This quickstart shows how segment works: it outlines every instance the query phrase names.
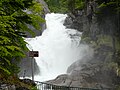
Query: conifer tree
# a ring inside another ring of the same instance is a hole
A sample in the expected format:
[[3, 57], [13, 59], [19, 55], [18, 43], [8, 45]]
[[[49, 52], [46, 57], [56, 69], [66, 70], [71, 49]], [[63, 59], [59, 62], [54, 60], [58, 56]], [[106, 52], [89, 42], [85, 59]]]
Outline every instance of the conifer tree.
[[26, 32], [30, 32], [32, 35], [33, 33], [29, 27], [28, 26], [28, 25], [32, 25], [35, 29], [39, 30], [40, 28], [40, 23], [43, 23], [44, 21], [44, 19], [39, 16], [42, 14], [42, 6], [40, 4], [33, 0], [0, 0], [0, 76], [5, 76], [12, 75], [18, 72], [18, 69], [17, 64], [20, 59], [25, 56], [25, 51], [28, 50], [26, 46], [26, 42], [25, 42], [23, 37], [27, 36], [25, 34]]

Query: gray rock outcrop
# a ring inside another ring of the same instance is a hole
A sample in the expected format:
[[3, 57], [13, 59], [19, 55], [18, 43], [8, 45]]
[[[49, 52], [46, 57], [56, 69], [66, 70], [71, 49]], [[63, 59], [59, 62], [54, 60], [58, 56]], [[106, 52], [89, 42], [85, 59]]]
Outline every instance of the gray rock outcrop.
[[44, 0], [37, 0], [38, 2], [42, 4], [44, 11], [45, 14], [50, 13], [50, 10], [48, 9], [48, 5], [46, 4]]
[[[43, 14], [41, 14], [41, 16], [44, 20], [46, 14], [51, 12], [50, 11], [48, 8], [48, 5], [46, 4], [44, 0], [37, 0], [38, 3], [40, 3], [43, 9], [42, 13], [43, 12]], [[42, 33], [46, 28], [46, 23], [44, 22], [39, 25], [41, 26], [40, 30], [36, 30], [36, 29], [29, 25], [27, 26], [32, 29], [32, 30], [35, 34], [35, 36], [39, 36], [43, 34]], [[26, 32], [27, 38], [32, 38], [33, 36], [28, 32]]]
[[[92, 58], [87, 58], [87, 62], [83, 63], [82, 61], [86, 60], [83, 57], [82, 60], [77, 61], [70, 66], [69, 67], [67, 71], [67, 74], [63, 76], [62, 74], [60, 77], [60, 75], [55, 79], [51, 81], [50, 82], [50, 83], [62, 85], [71, 86], [95, 88], [99, 88], [103, 90], [103, 88], [112, 88], [109, 90], [116, 90], [114, 89], [118, 83], [120, 79], [117, 74], [116, 71], [117, 71], [116, 66], [114, 68], [114, 60], [117, 59], [119, 52], [116, 50], [119, 50], [120, 48], [118, 44], [119, 42], [119, 35], [116, 34], [119, 33], [120, 33], [118, 29], [119, 25], [116, 22], [120, 21], [119, 18], [120, 15], [111, 13], [111, 10], [107, 9], [109, 10], [101, 11], [101, 9], [97, 8], [97, 4], [95, 1], [97, 0], [88, 0], [86, 7], [86, 9], [81, 10], [77, 10], [75, 14], [71, 13], [69, 13], [67, 18], [66, 19], [64, 25], [68, 28], [73, 28], [83, 32], [82, 34], [82, 38], [81, 43], [83, 43], [89, 45], [94, 50], [94, 54]], [[94, 12], [103, 12], [101, 16], [101, 14], [97, 14]], [[115, 54], [116, 52], [116, 56]]]

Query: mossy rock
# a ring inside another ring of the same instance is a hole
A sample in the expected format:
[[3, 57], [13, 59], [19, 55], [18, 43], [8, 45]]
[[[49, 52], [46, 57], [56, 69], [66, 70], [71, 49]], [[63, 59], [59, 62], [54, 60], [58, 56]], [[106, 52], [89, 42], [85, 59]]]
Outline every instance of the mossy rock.
[[81, 41], [83, 42], [90, 43], [91, 39], [90, 37], [81, 37]]
[[100, 45], [104, 45], [112, 47], [113, 46], [112, 37], [113, 36], [107, 35], [99, 35], [98, 38], [97, 43]]
[[117, 50], [120, 50], [120, 39], [119, 41], [116, 37], [115, 42], [115, 46]]

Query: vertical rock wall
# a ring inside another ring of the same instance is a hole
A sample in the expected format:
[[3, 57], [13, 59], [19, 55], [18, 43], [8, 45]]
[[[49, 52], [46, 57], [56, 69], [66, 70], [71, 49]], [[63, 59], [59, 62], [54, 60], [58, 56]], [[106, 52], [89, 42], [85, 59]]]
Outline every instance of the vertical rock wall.
[[[47, 4], [43, 1], [45, 0], [37, 0], [38, 3], [40, 3], [43, 9], [42, 13], [43, 12], [44, 13], [40, 16], [44, 19], [45, 18], [45, 14], [50, 13], [50, 9], [49, 11]], [[31, 26], [29, 26], [35, 34], [35, 36], [40, 36], [42, 33], [46, 28], [46, 23], [44, 22], [45, 23], [41, 23], [40, 26], [41, 26], [40, 30], [37, 30]], [[30, 33], [26, 32], [27, 36], [27, 38], [32, 38], [33, 37]]]
[[[64, 77], [64, 82], [60, 80], [62, 80], [63, 79], [63, 75], [56, 78], [55, 80], [51, 81], [50, 82], [50, 83], [54, 83], [59, 82], [59, 84], [71, 86], [89, 87], [96, 88], [115, 88], [119, 83], [120, 78], [118, 76], [116, 72], [117, 70], [117, 66], [114, 65], [117, 65], [113, 62], [118, 59], [120, 47], [120, 36], [119, 37], [118, 33], [120, 34], [119, 27], [120, 15], [112, 12], [112, 8], [109, 8], [102, 10], [98, 8], [98, 3], [97, 5], [96, 0], [88, 0], [86, 4], [86, 9], [80, 10], [76, 10], [74, 14], [73, 13], [69, 13], [68, 16], [65, 21], [64, 25], [68, 28], [73, 28], [83, 32], [82, 37], [81, 43], [87, 44], [94, 50], [94, 54], [92, 58], [84, 58], [81, 60], [79, 60], [71, 65], [68, 69], [68, 75]], [[116, 89], [112, 89], [110, 90], [114, 90]], [[88, 62], [83, 62], [86, 61]]]

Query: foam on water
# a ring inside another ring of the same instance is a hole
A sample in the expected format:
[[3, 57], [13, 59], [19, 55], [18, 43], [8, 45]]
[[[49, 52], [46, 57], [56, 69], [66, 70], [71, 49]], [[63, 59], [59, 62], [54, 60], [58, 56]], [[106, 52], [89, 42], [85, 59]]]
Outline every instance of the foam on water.
[[82, 57], [81, 50], [83, 50], [83, 46], [82, 48], [79, 43], [80, 41], [80, 37], [81, 33], [75, 30], [71, 29], [66, 29], [65, 26], [63, 26], [64, 21], [67, 15], [62, 14], [58, 14], [50, 13], [52, 14], [47, 14], [45, 20], [46, 18], [47, 29], [43, 32], [42, 36], [40, 36], [33, 38], [27, 38], [26, 40], [28, 43], [28, 45], [27, 45], [30, 50], [32, 49], [36, 51], [39, 51], [39, 57], [35, 58], [40, 70], [40, 74], [36, 75], [35, 78], [36, 81], [43, 81], [52, 79], [61, 74], [65, 74], [68, 67], [74, 62]]

